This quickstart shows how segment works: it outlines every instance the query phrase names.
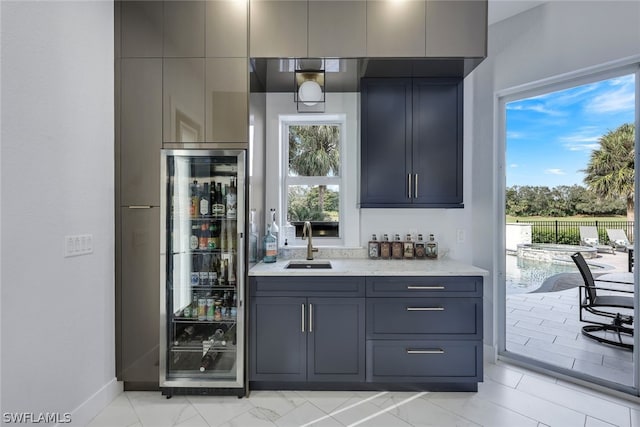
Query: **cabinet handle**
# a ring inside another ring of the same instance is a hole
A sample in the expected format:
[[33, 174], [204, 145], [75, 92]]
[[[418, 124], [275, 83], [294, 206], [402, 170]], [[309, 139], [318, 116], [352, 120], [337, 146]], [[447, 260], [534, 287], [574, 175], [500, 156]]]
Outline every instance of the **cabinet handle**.
[[409, 174], [407, 175], [408, 179], [408, 197], [409, 199], [413, 196], [411, 196], [412, 190], [411, 178], [411, 174]]
[[442, 349], [406, 349], [407, 354], [444, 354], [444, 350]]
[[313, 305], [311, 304], [309, 304], [309, 331], [310, 333], [313, 332]]
[[418, 174], [414, 174], [415, 185], [414, 186], [414, 196], [417, 200], [418, 196]]
[[409, 311], [443, 311], [445, 310], [444, 307], [407, 307], [406, 310]]
[[301, 332], [305, 332], [305, 303], [301, 304]]
[[407, 285], [407, 289], [412, 290], [442, 290], [446, 288], [443, 286], [423, 286]]
[[153, 207], [149, 205], [131, 205], [127, 207], [130, 209], [150, 209]]

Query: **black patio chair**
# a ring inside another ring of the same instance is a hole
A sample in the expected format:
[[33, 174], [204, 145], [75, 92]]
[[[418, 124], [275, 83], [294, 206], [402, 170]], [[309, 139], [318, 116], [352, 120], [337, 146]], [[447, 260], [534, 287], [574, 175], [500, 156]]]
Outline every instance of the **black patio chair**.
[[[608, 291], [615, 293], [633, 294], [633, 291], [628, 291], [617, 289], [605, 288], [597, 286], [590, 269], [580, 252], [570, 255], [579, 270], [585, 284], [580, 287], [580, 322], [591, 323], [582, 327], [582, 334], [596, 341], [632, 350], [633, 345], [623, 340], [623, 335], [633, 337], [633, 315], [625, 313], [620, 313], [618, 309], [634, 310], [634, 296], [612, 295], [599, 295], [598, 291]], [[583, 310], [593, 314], [611, 319], [611, 323], [603, 323], [596, 320], [583, 318]], [[606, 338], [606, 332], [612, 332], [617, 335], [617, 340]]]

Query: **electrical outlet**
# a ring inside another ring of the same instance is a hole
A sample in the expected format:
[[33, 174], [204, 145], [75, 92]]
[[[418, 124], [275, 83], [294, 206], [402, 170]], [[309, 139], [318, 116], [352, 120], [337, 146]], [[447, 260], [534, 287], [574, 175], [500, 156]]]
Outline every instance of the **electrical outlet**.
[[93, 234], [85, 234], [83, 235], [76, 235], [64, 236], [64, 257], [69, 257], [89, 254], [93, 252]]
[[456, 239], [457, 243], [464, 243], [466, 239], [466, 234], [464, 229], [457, 229], [456, 235]]

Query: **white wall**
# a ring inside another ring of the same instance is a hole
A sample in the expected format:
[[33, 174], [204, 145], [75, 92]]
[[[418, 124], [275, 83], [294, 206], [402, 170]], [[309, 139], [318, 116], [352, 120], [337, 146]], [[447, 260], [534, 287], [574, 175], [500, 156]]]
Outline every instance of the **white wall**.
[[[121, 390], [115, 380], [114, 285], [114, 97], [113, 1], [45, 2], [3, 2], [1, 6], [2, 96], [1, 182], [1, 264], [2, 412], [70, 412], [75, 425], [84, 425]], [[63, 258], [63, 237], [74, 234], [92, 234], [94, 251], [91, 255]]]
[[497, 287], [504, 283], [498, 272], [504, 239], [504, 231], [499, 188], [504, 185], [504, 151], [498, 149], [496, 93], [521, 85], [598, 66], [640, 54], [640, 1], [552, 1], [489, 27], [488, 58], [466, 78], [465, 89], [472, 87], [472, 105], [474, 114], [471, 120], [465, 120], [465, 127], [471, 128], [474, 140], [474, 152], [471, 168], [473, 175], [471, 186], [473, 213], [472, 235], [473, 249], [472, 263], [492, 271], [491, 276], [485, 280], [485, 343], [495, 344], [496, 338]]

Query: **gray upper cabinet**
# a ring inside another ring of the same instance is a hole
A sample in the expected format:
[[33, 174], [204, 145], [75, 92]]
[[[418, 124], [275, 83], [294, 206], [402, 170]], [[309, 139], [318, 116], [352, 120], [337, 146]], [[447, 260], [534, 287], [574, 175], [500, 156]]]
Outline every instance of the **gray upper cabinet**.
[[205, 27], [205, 1], [198, 1], [185, 0], [183, 1], [168, 1], [164, 2], [164, 57], [204, 57]]
[[160, 1], [126, 1], [120, 3], [121, 7], [121, 45], [123, 57], [162, 57], [163, 29], [163, 3]]
[[208, 0], [206, 3], [206, 28], [205, 53], [207, 57], [247, 57], [247, 32], [248, 10], [246, 1], [228, 0]]
[[307, 57], [307, 19], [308, 5], [306, 0], [251, 0], [250, 5], [250, 57]]
[[431, 57], [485, 57], [487, 50], [487, 0], [454, 1], [444, 0], [428, 0], [426, 7], [426, 56]]
[[164, 58], [163, 63], [163, 142], [204, 142], [205, 90], [205, 58]]
[[247, 81], [248, 66], [246, 58], [207, 58], [206, 63], [206, 78], [205, 113], [206, 142], [248, 142], [248, 85]]
[[159, 206], [160, 198], [160, 153], [162, 138], [162, 59], [141, 58], [143, 59], [122, 59], [121, 67], [120, 161], [121, 206], [144, 205]]
[[420, 0], [393, 1], [385, 0], [367, 0], [367, 20], [366, 24], [367, 40], [367, 57], [423, 57], [425, 53], [425, 37], [426, 31], [425, 2]]
[[310, 0], [308, 4], [309, 9], [308, 32], [308, 57], [366, 57], [366, 1], [362, 0]]

